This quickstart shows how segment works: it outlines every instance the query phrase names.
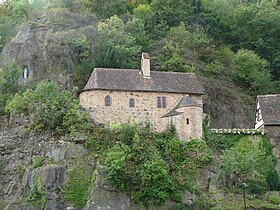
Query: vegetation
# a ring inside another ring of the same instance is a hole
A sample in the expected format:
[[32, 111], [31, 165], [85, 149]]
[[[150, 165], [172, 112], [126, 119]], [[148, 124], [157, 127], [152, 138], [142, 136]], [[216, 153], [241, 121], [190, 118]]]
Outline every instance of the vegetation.
[[33, 169], [43, 166], [44, 162], [44, 159], [46, 159], [42, 156], [36, 156], [32, 165], [32, 167]]
[[[34, 0], [7, 0], [0, 4], [0, 52], [16, 33], [19, 26], [32, 18], [39, 17], [41, 10], [45, 11], [63, 8], [74, 13], [92, 13], [97, 15], [100, 20], [97, 29], [96, 45], [92, 47], [88, 37], [82, 35], [68, 43], [78, 55], [73, 71], [74, 83], [81, 89], [87, 79], [93, 67], [139, 68], [138, 62], [141, 51], [149, 52], [153, 58], [152, 70], [194, 72], [203, 78], [207, 78], [211, 81], [222, 80], [231, 83], [251, 95], [271, 93], [280, 93], [280, 47], [279, 43], [280, 25], [280, 8], [279, 1], [264, 0], [260, 1], [195, 0], [191, 1], [177, 0]], [[69, 134], [73, 136], [81, 133], [87, 137], [85, 146], [97, 160], [106, 165], [109, 179], [115, 188], [126, 192], [138, 203], [145, 207], [158, 206], [170, 200], [177, 202], [171, 209], [235, 209], [242, 208], [242, 198], [211, 202], [207, 196], [203, 197], [195, 183], [199, 170], [211, 163], [214, 154], [221, 158], [219, 180], [223, 190], [237, 192], [238, 183], [244, 182], [248, 183], [249, 199], [248, 206], [255, 208], [263, 208], [278, 209], [279, 201], [275, 195], [271, 195], [266, 199], [257, 200], [250, 197], [250, 193], [260, 196], [265, 192], [271, 190], [280, 190], [280, 180], [274, 168], [276, 163], [268, 140], [264, 137], [260, 137], [252, 143], [247, 135], [215, 134], [209, 131], [207, 119], [204, 124], [204, 140], [179, 141], [175, 136], [172, 127], [163, 133], [155, 133], [147, 124], [129, 124], [115, 125], [111, 128], [90, 128], [86, 114], [79, 109], [78, 101], [75, 95], [76, 90], [61, 91], [59, 86], [49, 81], [40, 82], [35, 88], [21, 86], [18, 79], [22, 75], [19, 66], [14, 62], [0, 68], [0, 115], [16, 113], [35, 114], [30, 128], [40, 131], [49, 129], [57, 134]], [[90, 179], [83, 166], [68, 170], [69, 180], [63, 191], [64, 198], [75, 203], [76, 207], [80, 208], [84, 206], [89, 191]], [[28, 200], [42, 209], [45, 203], [45, 192], [38, 177]], [[195, 202], [192, 207], [181, 203], [181, 192], [186, 189], [201, 195], [202, 199]], [[34, 160], [33, 168], [40, 167], [43, 163], [42, 156]], [[0, 174], [4, 167], [0, 158]]]
[[5, 114], [4, 109], [7, 103], [14, 94], [21, 91], [22, 90], [22, 86], [18, 83], [18, 78], [20, 78], [20, 70], [16, 62], [14, 62], [10, 64], [3, 67], [2, 70], [0, 67], [0, 115], [4, 115]]
[[[152, 131], [149, 125], [143, 124], [124, 124], [122, 125], [115, 125], [111, 138], [106, 135], [99, 135], [99, 138], [91, 139], [85, 144], [90, 148], [99, 148], [99, 150], [104, 152], [105, 162], [108, 172], [108, 178], [118, 190], [124, 191], [130, 194], [135, 202], [147, 207], [151, 206], [164, 204], [167, 200], [171, 199], [177, 201], [181, 201], [181, 192], [186, 188], [192, 191], [196, 191], [196, 183], [195, 178], [198, 173], [200, 168], [210, 163], [212, 158], [211, 152], [203, 141], [199, 140], [193, 140], [189, 142], [183, 142], [175, 138], [174, 134], [174, 130], [170, 129], [164, 133], [158, 134]], [[112, 139], [115, 139], [116, 144], [112, 144]], [[98, 147], [91, 147], [94, 145], [98, 145]]]
[[74, 91], [61, 91], [57, 84], [47, 81], [38, 84], [38, 85], [34, 90], [28, 89], [20, 95], [20, 93], [16, 93], [6, 106], [5, 111], [9, 113], [21, 113], [28, 114], [28, 112], [32, 110], [35, 114], [33, 122], [32, 127], [37, 130], [47, 129], [52, 130], [59, 134], [69, 134], [74, 136], [80, 132], [86, 131], [89, 127], [87, 121], [87, 114], [79, 111], [79, 104]]
[[279, 34], [279, 21], [280, 15], [279, 2], [270, 0], [242, 1], [210, 0], [212, 1], [197, 0], [193, 1], [173, 0], [109, 0], [105, 1], [97, 0], [34, 0], [30, 1], [24, 0], [6, 0], [0, 7], [0, 35], [0, 51], [14, 35], [18, 26], [32, 17], [36, 17], [37, 12], [42, 10], [46, 11], [56, 8], [63, 8], [74, 13], [92, 13], [103, 19], [98, 25], [98, 34], [96, 46], [90, 46], [86, 36], [69, 43], [79, 52], [80, 60], [75, 63], [74, 72], [75, 84], [81, 88], [87, 79], [93, 67], [137, 68], [141, 50], [151, 52], [155, 64], [152, 68], [159, 68], [165, 71], [194, 71], [205, 77], [223, 79], [238, 85], [252, 95], [268, 93], [279, 92], [279, 84], [280, 70], [279, 61], [280, 57]]
[[35, 182], [33, 188], [31, 190], [30, 194], [27, 199], [27, 201], [31, 203], [35, 206], [41, 209], [45, 209], [44, 208], [46, 201], [46, 189], [44, 189], [41, 183], [40, 178], [39, 176], [35, 178]]
[[86, 173], [87, 172], [86, 167], [86, 166], [82, 164], [78, 166], [74, 166], [67, 171], [68, 176], [68, 180], [66, 186], [62, 189], [63, 197], [65, 200], [73, 202], [77, 208], [82, 209], [85, 205], [90, 191], [91, 183], [91, 175]]

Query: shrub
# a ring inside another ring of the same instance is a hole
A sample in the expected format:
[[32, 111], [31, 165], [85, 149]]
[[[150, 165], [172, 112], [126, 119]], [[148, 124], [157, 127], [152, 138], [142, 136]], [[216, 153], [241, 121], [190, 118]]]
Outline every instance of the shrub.
[[268, 200], [274, 204], [279, 204], [280, 206], [280, 197], [276, 195], [270, 195], [268, 198]]
[[219, 179], [224, 179], [227, 184], [232, 184], [237, 185], [241, 182], [244, 182], [248, 184], [248, 189], [253, 193], [261, 194], [266, 191], [269, 187], [267, 181], [266, 181], [270, 171], [274, 169], [273, 156], [267, 153], [263, 147], [261, 142], [267, 139], [263, 139], [259, 144], [253, 144], [248, 139], [244, 139], [237, 143], [236, 146], [224, 151], [223, 155], [221, 157], [221, 168], [219, 176]]
[[128, 192], [136, 202], [147, 207], [157, 205], [163, 205], [169, 198], [179, 203], [181, 199], [181, 190], [188, 189], [194, 191], [196, 188], [195, 180], [199, 169], [209, 163], [213, 156], [204, 141], [198, 140], [192, 140], [188, 142], [184, 142], [179, 140], [174, 137], [174, 130], [171, 128], [164, 132], [159, 134], [152, 131], [149, 125], [141, 124], [126, 124], [124, 125], [115, 126], [116, 133], [117, 131], [119, 143], [107, 152], [105, 163], [108, 171], [108, 178], [113, 184], [119, 190]]
[[4, 115], [5, 113], [4, 109], [7, 103], [13, 95], [14, 94], [22, 90], [22, 86], [18, 83], [18, 79], [20, 78], [20, 69], [16, 62], [13, 62], [3, 67], [3, 69], [0, 68], [0, 115]]
[[241, 139], [245, 139], [249, 136], [243, 135], [225, 134], [218, 134], [214, 133], [210, 130], [208, 126], [209, 122], [209, 118], [210, 117], [206, 116], [203, 121], [203, 138], [207, 144], [210, 148], [217, 152], [221, 152], [224, 150], [229, 149], [238, 143]]
[[90, 128], [87, 122], [87, 113], [81, 113], [79, 110], [79, 103], [75, 95], [75, 90], [71, 91], [61, 91], [57, 84], [48, 81], [44, 81], [46, 82], [39, 83], [34, 90], [27, 89], [23, 94], [16, 94], [4, 109], [11, 114], [13, 112], [18, 113], [22, 113], [26, 114], [30, 111], [35, 113], [35, 115], [32, 126], [38, 130], [47, 129], [55, 131], [62, 134], [66, 133], [68, 134], [75, 135], [79, 132], [86, 131]]

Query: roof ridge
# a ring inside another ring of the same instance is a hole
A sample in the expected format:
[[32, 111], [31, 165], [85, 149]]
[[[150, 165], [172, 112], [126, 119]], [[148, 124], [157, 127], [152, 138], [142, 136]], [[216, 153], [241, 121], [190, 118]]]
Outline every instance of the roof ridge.
[[[177, 72], [163, 71], [159, 71], [153, 70], [150, 72], [156, 73], [171, 74], [182, 74], [197, 75], [193, 72]], [[141, 71], [141, 69], [130, 69], [114, 68], [102, 68], [96, 67], [98, 68], [94, 68], [94, 70], [117, 70], [126, 71], [130, 71], [132, 70], [137, 71], [135, 70]]]

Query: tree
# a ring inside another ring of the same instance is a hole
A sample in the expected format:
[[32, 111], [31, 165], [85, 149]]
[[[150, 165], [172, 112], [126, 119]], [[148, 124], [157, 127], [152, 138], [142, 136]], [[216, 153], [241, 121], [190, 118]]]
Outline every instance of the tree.
[[271, 75], [268, 69], [267, 70], [268, 64], [268, 63], [265, 59], [261, 59], [255, 52], [249, 50], [241, 49], [236, 53], [235, 58], [235, 65], [237, 77], [236, 79], [238, 80], [240, 85], [247, 88], [256, 93], [268, 93], [272, 88], [273, 84], [271, 80]]
[[268, 184], [266, 180], [267, 177], [274, 168], [273, 158], [262, 146], [262, 141], [258, 142], [254, 146], [249, 139], [243, 139], [235, 146], [228, 150], [225, 150], [221, 158], [222, 162], [221, 169], [219, 173], [219, 179], [224, 179], [227, 185], [233, 184], [237, 186], [240, 183], [245, 182], [249, 185], [249, 189], [254, 193], [261, 193], [268, 189]]
[[138, 68], [139, 64], [139, 59], [141, 50], [141, 46], [136, 44], [136, 39], [128, 32], [126, 32], [126, 27], [124, 23], [121, 19], [116, 16], [112, 16], [112, 17], [103, 22], [98, 25], [98, 45], [97, 50], [95, 55], [96, 57], [96, 62], [97, 66], [101, 67], [122, 68]]
[[162, 69], [168, 71], [179, 72], [183, 72], [192, 71], [192, 68], [186, 64], [186, 63], [182, 56], [181, 57], [179, 53], [179, 49], [178, 45], [174, 47], [171, 41], [163, 47], [164, 53], [161, 59], [163, 62], [161, 66]]

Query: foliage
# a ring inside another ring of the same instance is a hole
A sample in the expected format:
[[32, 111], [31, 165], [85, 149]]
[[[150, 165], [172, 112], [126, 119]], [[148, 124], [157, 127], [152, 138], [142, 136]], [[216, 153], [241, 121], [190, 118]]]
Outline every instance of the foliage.
[[224, 68], [223, 62], [222, 64], [219, 60], [215, 60], [211, 62], [205, 66], [205, 68], [207, 72], [208, 73], [216, 75], [220, 75], [222, 72], [223, 74]]
[[247, 140], [248, 136], [246, 135], [225, 134], [218, 134], [211, 132], [208, 125], [209, 123], [209, 116], [206, 116], [203, 121], [203, 138], [209, 147], [215, 151], [220, 153], [227, 149], [229, 149], [236, 145], [239, 142], [243, 140]]
[[10, 113], [14, 112], [17, 113], [24, 113], [26, 114], [28, 110], [36, 113], [33, 122], [33, 127], [38, 130], [45, 129], [49, 129], [57, 132], [58, 133], [66, 133], [71, 135], [75, 135], [80, 132], [84, 131], [85, 133], [88, 129], [87, 116], [86, 112], [82, 113], [79, 110], [78, 100], [76, 99], [74, 91], [61, 91], [58, 86], [54, 83], [46, 81], [46, 82], [39, 83], [35, 90], [31, 90], [27, 89], [22, 95], [16, 94], [6, 107], [5, 110]]
[[44, 208], [46, 201], [46, 189], [44, 189], [41, 183], [40, 178], [38, 175], [35, 179], [35, 182], [33, 188], [31, 190], [30, 194], [27, 199], [27, 201], [31, 203], [35, 206], [41, 208], [39, 209], [44, 209]]
[[117, 140], [117, 136], [115, 132], [110, 129], [106, 128], [98, 127], [96, 127], [92, 129], [91, 134], [86, 140], [85, 145], [86, 148], [91, 151], [95, 153], [95, 155], [101, 156], [101, 157], [110, 149], [116, 144]]
[[65, 200], [73, 202], [77, 208], [81, 209], [85, 206], [89, 192], [91, 184], [91, 180], [90, 175], [87, 174], [85, 165], [78, 165], [80, 166], [75, 166], [71, 168], [67, 171], [68, 176], [68, 180], [66, 186], [62, 189], [63, 197]]
[[42, 156], [36, 156], [33, 163], [32, 162], [32, 167], [31, 165], [32, 169], [33, 169], [43, 166], [44, 162], [44, 159], [46, 159]]
[[269, 195], [268, 198], [268, 200], [274, 204], [278, 204], [279, 205], [280, 204], [280, 200], [279, 196], [275, 195]]
[[112, 17], [108, 19], [104, 22], [98, 24], [98, 31], [99, 41], [96, 54], [96, 65], [101, 67], [126, 68], [134, 68], [138, 67], [138, 63], [139, 57], [141, 50], [141, 46], [136, 45], [136, 39], [128, 32], [126, 32], [126, 26], [122, 20], [116, 16], [112, 16]]
[[0, 43], [0, 51], [1, 53], [2, 49], [9, 40], [15, 35], [17, 31], [17, 27], [25, 21], [29, 14], [29, 11], [27, 1], [23, 0], [19, 1], [14, 0], [12, 1], [7, 1], [3, 4], [1, 5], [0, 3], [0, 38], [1, 36]]
[[164, 210], [193, 210], [193, 206], [192, 208], [191, 206], [184, 203], [180, 203], [178, 204], [174, 204], [169, 206], [165, 208], [162, 209]]
[[81, 36], [72, 40], [70, 44], [73, 46], [73, 50], [78, 53], [79, 57], [79, 61], [74, 65], [73, 72], [73, 81], [74, 85], [81, 89], [84, 87], [91, 72], [93, 67], [95, 66], [95, 62], [92, 60], [90, 43], [89, 42], [86, 36], [82, 35]]
[[262, 140], [253, 144], [248, 140], [244, 139], [236, 144], [236, 146], [224, 151], [224, 153], [221, 158], [222, 163], [219, 178], [224, 180], [227, 184], [239, 185], [239, 183], [244, 182], [248, 184], [250, 190], [254, 193], [261, 193], [268, 189], [268, 185], [266, 181], [266, 178], [271, 170], [274, 170], [273, 157], [265, 151], [262, 146]]
[[24, 169], [25, 170], [23, 165], [20, 163], [17, 165], [17, 175], [19, 182], [22, 182], [23, 177], [24, 173]]
[[17, 93], [17, 92], [21, 91], [22, 87], [18, 82], [21, 73], [19, 66], [15, 63], [17, 62], [13, 62], [3, 67], [3, 69], [0, 68], [0, 115], [4, 115], [5, 114], [4, 109], [8, 101], [9, 101], [13, 94]]
[[179, 51], [178, 46], [174, 47], [172, 44], [172, 42], [168, 43], [165, 43], [167, 44], [163, 47], [164, 51], [164, 54], [162, 60], [163, 60], [163, 64], [161, 66], [162, 69], [167, 71], [178, 72], [184, 72], [191, 71], [191, 67], [190, 67], [186, 64], [184, 59], [179, 55]]
[[268, 63], [266, 60], [262, 59], [256, 54], [252, 51], [242, 49], [237, 52], [235, 59], [236, 71], [237, 75], [237, 79], [242, 85], [246, 84], [248, 88], [254, 92], [263, 93], [271, 92], [272, 88], [271, 75], [267, 69]]
[[277, 5], [277, 1], [257, 1], [253, 3], [249, 1], [236, 1], [215, 0], [211, 1], [202, 1], [204, 11], [201, 15], [208, 24], [207, 28], [211, 34], [219, 40], [225, 43], [231, 44], [235, 50], [242, 48], [245, 48], [249, 50], [254, 50], [256, 54], [269, 61], [270, 70], [275, 79], [279, 78], [280, 73], [279, 68], [279, 53], [280, 47], [278, 43], [279, 36], [275, 34], [279, 34], [279, 21], [275, 21], [280, 17], [279, 5]]
[[148, 125], [125, 124], [113, 127], [118, 135], [119, 143], [112, 147], [107, 154], [105, 163], [108, 171], [108, 178], [113, 184], [119, 190], [128, 192], [136, 202], [146, 206], [160, 205], [164, 203], [169, 199], [180, 201], [180, 191], [186, 188], [192, 191], [196, 189], [195, 182], [195, 177], [198, 173], [198, 169], [208, 164], [211, 160], [212, 156], [210, 151], [204, 142], [199, 140], [194, 140], [187, 142], [180, 141], [175, 138], [173, 130], [169, 130], [161, 134], [154, 133]]

